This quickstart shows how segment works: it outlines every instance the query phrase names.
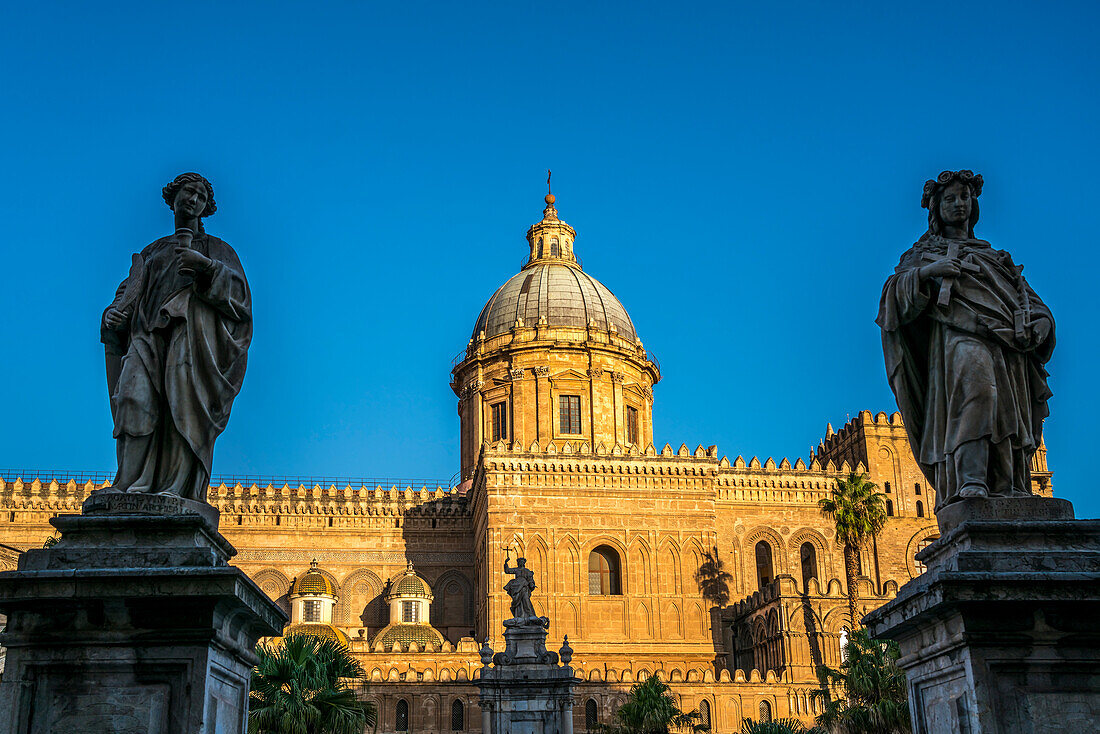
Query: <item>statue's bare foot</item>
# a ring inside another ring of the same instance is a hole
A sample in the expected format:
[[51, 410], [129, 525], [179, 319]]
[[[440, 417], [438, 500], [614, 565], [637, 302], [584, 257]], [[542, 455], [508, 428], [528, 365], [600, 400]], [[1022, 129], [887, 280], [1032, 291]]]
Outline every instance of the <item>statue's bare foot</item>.
[[987, 498], [989, 495], [987, 488], [981, 485], [975, 484], [967, 484], [959, 492], [959, 498]]

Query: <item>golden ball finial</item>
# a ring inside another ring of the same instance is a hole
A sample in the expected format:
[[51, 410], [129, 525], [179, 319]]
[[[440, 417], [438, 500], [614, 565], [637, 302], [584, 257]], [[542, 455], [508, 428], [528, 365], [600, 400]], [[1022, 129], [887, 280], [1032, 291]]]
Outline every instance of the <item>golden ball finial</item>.
[[556, 200], [554, 194], [549, 194], [544, 197], [545, 202], [549, 205], [553, 205]]

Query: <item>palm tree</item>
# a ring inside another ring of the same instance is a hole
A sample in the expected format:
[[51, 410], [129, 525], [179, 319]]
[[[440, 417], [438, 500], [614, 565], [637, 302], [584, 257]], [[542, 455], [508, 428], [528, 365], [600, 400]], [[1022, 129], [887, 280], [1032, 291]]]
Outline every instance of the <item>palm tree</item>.
[[848, 596], [849, 614], [853, 631], [859, 625], [860, 619], [857, 615], [857, 596], [856, 579], [859, 572], [858, 554], [860, 549], [883, 529], [886, 521], [885, 495], [876, 492], [876, 485], [867, 480], [866, 474], [851, 472], [847, 479], [838, 479], [830, 497], [821, 499], [818, 504], [823, 515], [833, 521], [836, 531], [835, 540], [843, 549]]
[[[905, 673], [895, 664], [901, 653], [896, 642], [885, 640], [873, 640], [865, 629], [858, 629], [851, 634], [847, 648], [847, 657], [837, 670], [823, 665], [817, 669], [824, 689], [814, 692], [825, 699], [825, 712], [817, 718], [817, 723], [833, 734], [910, 734], [911, 727], [907, 697]], [[828, 686], [842, 686], [846, 697], [832, 701]]]
[[724, 569], [724, 564], [719, 555], [717, 547], [712, 550], [704, 551], [702, 564], [694, 573], [694, 578], [703, 597], [717, 607], [723, 607], [728, 604], [730, 595], [729, 584], [733, 579], [732, 575]]
[[598, 728], [608, 734], [669, 734], [673, 730], [686, 730], [690, 732], [703, 732], [709, 730], [709, 725], [701, 723], [701, 716], [698, 711], [682, 712], [678, 707], [668, 685], [661, 682], [654, 673], [647, 679], [632, 686], [628, 700], [615, 712], [616, 724], [610, 726], [602, 725]]
[[256, 651], [259, 661], [252, 674], [248, 723], [248, 734], [362, 734], [365, 728], [376, 724], [376, 710], [370, 702], [358, 700], [354, 690], [347, 684], [346, 679], [359, 680], [363, 675], [362, 668], [345, 646], [336, 640], [303, 634], [290, 636], [257, 646]]
[[825, 734], [824, 730], [817, 727], [807, 728], [801, 721], [792, 718], [758, 722], [751, 719], [743, 719], [741, 734]]

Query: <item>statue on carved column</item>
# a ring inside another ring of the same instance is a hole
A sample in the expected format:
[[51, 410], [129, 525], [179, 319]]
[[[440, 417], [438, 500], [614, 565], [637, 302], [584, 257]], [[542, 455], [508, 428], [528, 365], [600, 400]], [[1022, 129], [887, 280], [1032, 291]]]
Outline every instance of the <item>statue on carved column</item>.
[[107, 379], [117, 447], [118, 471], [109, 493], [122, 492], [165, 495], [203, 502], [209, 482], [215, 441], [227, 425], [232, 405], [242, 385], [252, 330], [250, 290], [237, 254], [226, 242], [205, 232], [202, 220], [216, 211], [211, 183], [198, 173], [183, 173], [163, 188], [162, 196], [175, 215], [175, 234], [160, 238], [133, 256], [130, 271], [101, 318], [101, 339], [105, 346]]
[[921, 205], [928, 209], [928, 230], [901, 258], [899, 265], [884, 285], [876, 324], [880, 325], [887, 372], [918, 464], [936, 491], [937, 509], [963, 498], [1030, 496], [1030, 461], [1040, 442], [1050, 392], [1044, 365], [1051, 357], [1055, 342], [1053, 317], [1008, 253], [973, 235], [984, 179], [969, 170], [945, 171], [925, 184]]

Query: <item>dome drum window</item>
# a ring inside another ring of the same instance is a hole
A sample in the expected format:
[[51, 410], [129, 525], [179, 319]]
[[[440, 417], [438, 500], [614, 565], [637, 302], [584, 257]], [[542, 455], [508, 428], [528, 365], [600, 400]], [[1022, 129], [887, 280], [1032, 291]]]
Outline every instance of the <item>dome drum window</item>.
[[580, 396], [574, 395], [559, 395], [559, 432], [562, 434], [573, 435], [577, 435], [581, 434], [581, 401]]
[[491, 410], [492, 439], [494, 442], [508, 439], [507, 419], [507, 402], [499, 402], [492, 404]]

